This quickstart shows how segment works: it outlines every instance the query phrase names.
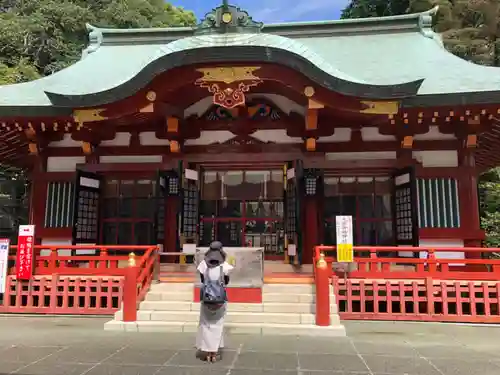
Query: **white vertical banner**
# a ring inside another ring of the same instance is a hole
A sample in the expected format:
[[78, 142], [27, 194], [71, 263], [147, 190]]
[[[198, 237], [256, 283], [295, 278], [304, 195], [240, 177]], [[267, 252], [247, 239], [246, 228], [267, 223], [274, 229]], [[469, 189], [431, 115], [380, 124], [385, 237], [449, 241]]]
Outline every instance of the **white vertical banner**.
[[353, 221], [352, 216], [336, 216], [337, 257], [337, 262], [342, 263], [348, 263], [353, 262], [354, 258], [353, 249]]
[[5, 293], [6, 283], [8, 272], [8, 258], [10, 246], [10, 239], [1, 238], [0, 241], [0, 293]]

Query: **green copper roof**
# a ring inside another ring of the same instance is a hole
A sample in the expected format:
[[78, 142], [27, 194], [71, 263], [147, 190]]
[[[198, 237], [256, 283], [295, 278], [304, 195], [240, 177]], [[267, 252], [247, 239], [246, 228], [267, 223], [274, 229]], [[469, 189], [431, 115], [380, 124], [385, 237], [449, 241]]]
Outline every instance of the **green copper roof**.
[[331, 78], [354, 85], [355, 89], [385, 87], [396, 85], [418, 89], [417, 97], [406, 102], [412, 105], [418, 105], [420, 98], [432, 98], [446, 94], [461, 94], [445, 97], [454, 103], [500, 101], [500, 69], [475, 65], [452, 55], [445, 50], [438, 35], [431, 30], [431, 17], [436, 9], [425, 13], [391, 17], [304, 23], [288, 23], [263, 26], [251, 19], [241, 23], [234, 16], [243, 12], [237, 8], [229, 6], [233, 15], [229, 29], [221, 30], [222, 10], [214, 10], [216, 22], [202, 23], [196, 28], [132, 29], [118, 30], [89, 27], [90, 43], [79, 62], [55, 74], [32, 82], [0, 87], [0, 115], [7, 116], [18, 108], [36, 107], [34, 115], [51, 114], [55, 103], [59, 106], [71, 106], [74, 100], [94, 95], [101, 95], [104, 101], [112, 101], [120, 88], [134, 84], [145, 86], [150, 78], [142, 73], [156, 65], [183, 65], [179, 54], [195, 55], [199, 58], [224, 51], [258, 51], [252, 58], [260, 56], [265, 59], [280, 55], [285, 63], [289, 56], [294, 56], [313, 71], [317, 83], [322, 84]]

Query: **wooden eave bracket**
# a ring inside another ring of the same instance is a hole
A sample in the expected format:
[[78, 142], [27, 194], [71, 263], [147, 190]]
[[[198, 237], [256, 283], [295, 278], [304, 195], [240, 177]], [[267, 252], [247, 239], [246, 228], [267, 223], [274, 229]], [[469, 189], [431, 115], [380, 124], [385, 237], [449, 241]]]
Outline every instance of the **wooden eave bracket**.
[[316, 138], [312, 137], [309, 137], [305, 139], [305, 147], [307, 151], [311, 152], [316, 151]]
[[408, 135], [403, 137], [401, 141], [401, 147], [405, 149], [411, 149], [413, 146], [413, 140], [414, 142], [413, 136]]
[[476, 148], [477, 146], [477, 144], [478, 138], [476, 134], [468, 134], [466, 140], [466, 147], [469, 148]]
[[179, 120], [177, 117], [173, 117], [171, 116], [166, 118], [166, 129], [168, 133], [172, 133], [177, 134], [179, 131]]
[[171, 154], [172, 153], [180, 153], [181, 149], [181, 145], [179, 141], [177, 140], [170, 140], [170, 145], [169, 145]]
[[87, 155], [91, 155], [94, 151], [94, 147], [91, 142], [82, 141], [81, 143], [81, 147], [84, 154]]
[[318, 126], [318, 118], [319, 110], [325, 107], [324, 106], [323, 104], [313, 99], [309, 98], [308, 101], [308, 107], [305, 120], [306, 124], [306, 130], [308, 131], [313, 130], [317, 130]]

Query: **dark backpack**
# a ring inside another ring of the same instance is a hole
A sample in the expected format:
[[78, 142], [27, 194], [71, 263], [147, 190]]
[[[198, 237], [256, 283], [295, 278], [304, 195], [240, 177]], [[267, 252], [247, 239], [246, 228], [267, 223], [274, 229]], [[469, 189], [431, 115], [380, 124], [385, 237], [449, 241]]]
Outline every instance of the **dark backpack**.
[[227, 300], [227, 296], [226, 289], [224, 283], [224, 277], [223, 268], [221, 264], [220, 269], [220, 276], [218, 280], [211, 280], [208, 274], [209, 268], [205, 271], [203, 284], [200, 290], [200, 300], [203, 304], [216, 305], [223, 305]]

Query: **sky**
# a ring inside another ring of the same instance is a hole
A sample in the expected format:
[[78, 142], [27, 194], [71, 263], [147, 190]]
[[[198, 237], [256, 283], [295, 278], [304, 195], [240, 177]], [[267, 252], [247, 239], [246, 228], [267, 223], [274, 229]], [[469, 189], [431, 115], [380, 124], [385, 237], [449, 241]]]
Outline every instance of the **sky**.
[[[341, 11], [350, 0], [230, 0], [229, 3], [240, 7], [245, 10], [252, 16], [255, 21], [267, 23], [273, 23], [299, 21], [318, 21], [339, 19]], [[202, 18], [208, 12], [222, 3], [222, 0], [170, 0], [170, 2], [177, 6], [181, 6], [186, 9], [194, 11], [198, 19]], [[290, 4], [297, 4], [292, 6]]]

